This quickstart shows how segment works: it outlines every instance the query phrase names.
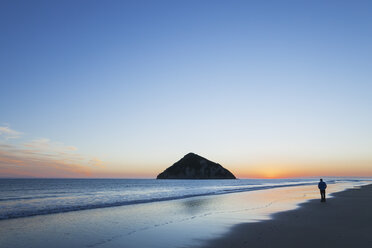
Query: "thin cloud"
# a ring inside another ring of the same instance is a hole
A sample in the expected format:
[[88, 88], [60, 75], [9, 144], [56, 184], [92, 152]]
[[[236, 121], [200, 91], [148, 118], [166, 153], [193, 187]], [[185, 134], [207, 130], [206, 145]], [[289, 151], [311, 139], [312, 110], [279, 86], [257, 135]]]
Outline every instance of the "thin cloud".
[[27, 148], [37, 149], [49, 152], [57, 152], [61, 153], [73, 151], [77, 151], [78, 150], [76, 147], [72, 146], [68, 146], [60, 142], [52, 142], [51, 140], [44, 138], [40, 138], [42, 139], [36, 139], [29, 142], [22, 144]]
[[0, 126], [0, 137], [2, 137], [6, 139], [14, 139], [18, 138], [23, 134], [20, 132], [16, 131], [12, 129], [7, 126]]
[[[104, 168], [104, 162], [95, 157], [84, 156], [84, 155], [77, 153], [77, 148], [74, 146], [66, 145], [61, 142], [57, 142], [44, 138], [24, 142], [10, 143], [5, 142], [0, 143], [0, 177], [15, 175], [21, 177], [85, 177], [90, 176], [95, 168]], [[13, 136], [20, 133], [8, 128], [1, 127], [1, 135], [5, 134], [9, 136]]]
[[[14, 175], [20, 175], [36, 177], [83, 177], [91, 175], [91, 166], [89, 163], [89, 159], [84, 159], [83, 156], [76, 154], [66, 154], [52, 153], [49, 151], [25, 149], [21, 147], [6, 145], [0, 145], [0, 176], [6, 176], [11, 170]], [[3, 175], [2, 171], [8, 172]]]
[[94, 158], [90, 160], [89, 164], [96, 167], [105, 168], [104, 162], [98, 158]]

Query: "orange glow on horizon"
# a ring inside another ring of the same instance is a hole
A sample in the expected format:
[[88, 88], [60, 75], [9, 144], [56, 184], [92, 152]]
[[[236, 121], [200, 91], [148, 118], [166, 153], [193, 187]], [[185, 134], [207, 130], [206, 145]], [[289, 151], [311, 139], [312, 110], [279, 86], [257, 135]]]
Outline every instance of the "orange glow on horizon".
[[338, 162], [332, 162], [324, 163], [326, 162], [310, 163], [272, 163], [262, 164], [262, 163], [240, 166], [231, 167], [233, 173], [239, 178], [265, 178], [269, 179], [309, 177], [329, 176], [330, 177], [372, 177], [372, 161], [344, 161]]
[[[136, 161], [105, 161], [105, 163], [99, 159], [94, 157], [88, 160], [79, 160], [70, 155], [62, 157], [57, 153], [52, 156], [38, 153], [33, 151], [25, 151], [21, 149], [15, 151], [11, 150], [0, 151], [0, 177], [20, 177], [61, 178], [156, 178], [156, 176], [168, 167], [171, 163], [165, 162], [154, 161], [143, 163]], [[229, 170], [238, 178], [255, 178], [270, 179], [289, 178], [312, 177], [372, 177], [372, 159], [358, 160], [351, 160], [329, 161], [309, 161], [305, 162], [297, 161], [262, 161], [246, 164], [230, 164], [223, 163], [224, 167]]]

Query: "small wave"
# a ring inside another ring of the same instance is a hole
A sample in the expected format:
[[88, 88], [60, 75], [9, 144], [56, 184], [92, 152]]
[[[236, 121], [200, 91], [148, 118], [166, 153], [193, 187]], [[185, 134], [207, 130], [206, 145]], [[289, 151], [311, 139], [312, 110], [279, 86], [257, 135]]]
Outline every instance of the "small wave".
[[10, 201], [23, 200], [27, 200], [42, 199], [53, 198], [60, 197], [60, 195], [46, 195], [44, 196], [34, 196], [26, 197], [28, 196], [22, 197], [12, 197], [4, 198], [0, 198], [0, 202], [3, 201]]

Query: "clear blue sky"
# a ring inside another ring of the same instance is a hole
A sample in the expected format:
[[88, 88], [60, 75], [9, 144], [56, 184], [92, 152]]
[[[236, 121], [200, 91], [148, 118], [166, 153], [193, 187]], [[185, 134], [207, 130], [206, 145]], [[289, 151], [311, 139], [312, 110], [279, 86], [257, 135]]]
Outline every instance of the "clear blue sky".
[[[152, 176], [191, 151], [219, 162], [242, 176], [266, 176], [258, 169], [277, 170], [302, 169], [306, 171], [315, 164], [319, 171], [303, 175], [340, 174], [339, 162], [346, 163], [342, 169], [356, 164], [360, 174], [371, 174], [372, 148], [372, 1], [13, 1], [1, 0], [0, 5], [0, 125], [3, 129], [0, 145], [3, 144], [3, 163], [0, 156], [0, 175], [32, 175], [10, 161], [23, 158], [24, 144], [45, 140], [44, 144], [76, 147], [75, 155], [84, 156], [85, 161], [95, 159], [103, 164], [98, 170], [80, 161], [93, 175], [142, 176]], [[31, 169], [35, 160], [28, 160], [24, 163]], [[43, 168], [34, 169], [43, 177]], [[9, 137], [11, 131], [16, 132], [18, 137]], [[60, 175], [51, 169], [50, 175]], [[331, 170], [321, 170], [325, 165]], [[38, 149], [32, 152], [37, 157]]]

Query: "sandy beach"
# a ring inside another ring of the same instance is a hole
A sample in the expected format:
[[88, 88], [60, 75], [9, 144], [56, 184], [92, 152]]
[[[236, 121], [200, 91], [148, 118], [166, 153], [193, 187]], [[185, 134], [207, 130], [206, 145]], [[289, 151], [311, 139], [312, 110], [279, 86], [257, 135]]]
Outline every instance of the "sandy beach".
[[300, 205], [300, 207], [294, 210], [274, 214], [272, 219], [260, 222], [241, 224], [233, 227], [229, 233], [222, 237], [205, 243], [204, 248], [232, 247], [236, 248], [243, 247], [343, 247], [371, 247], [372, 245], [372, 185], [368, 185], [360, 188], [350, 189], [339, 193], [335, 193], [333, 198], [328, 199], [326, 203], [322, 203], [318, 200], [312, 200]]

